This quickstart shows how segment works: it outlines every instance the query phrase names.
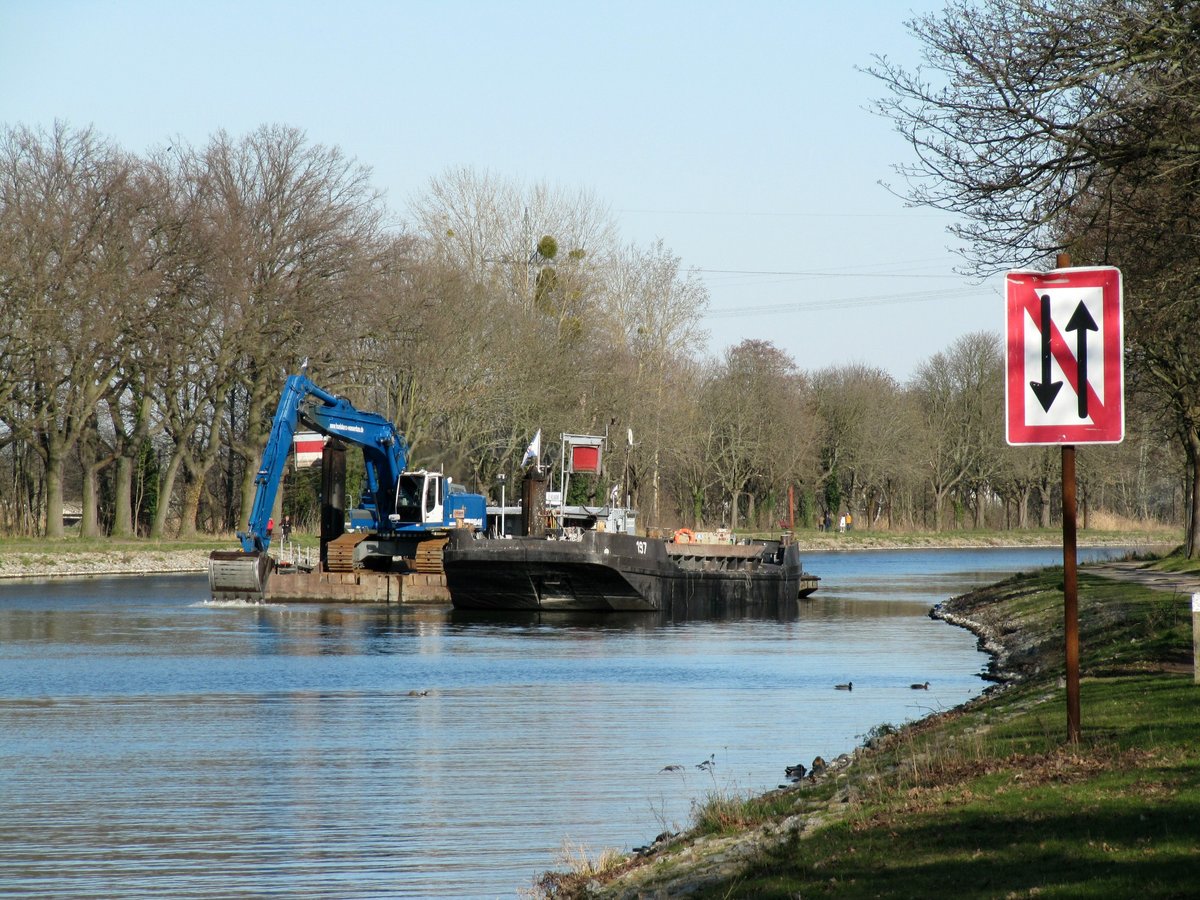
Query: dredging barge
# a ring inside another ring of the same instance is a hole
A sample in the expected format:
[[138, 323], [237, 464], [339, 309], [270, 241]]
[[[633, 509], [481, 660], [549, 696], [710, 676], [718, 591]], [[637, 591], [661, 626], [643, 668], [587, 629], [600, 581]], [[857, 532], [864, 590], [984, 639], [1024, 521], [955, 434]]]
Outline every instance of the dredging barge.
[[[803, 571], [798, 548], [787, 533], [778, 540], [735, 541], [727, 534], [704, 536], [682, 528], [668, 538], [637, 534], [635, 511], [614, 505], [603, 507], [569, 506], [549, 502], [544, 473], [534, 469], [523, 478], [518, 537], [507, 535], [504, 528], [450, 533], [443, 549], [442, 564], [451, 603], [458, 610], [568, 612], [660, 612], [675, 615], [726, 615], [779, 606], [810, 595], [818, 588], [819, 579]], [[574, 436], [581, 444], [598, 443], [600, 438]]]
[[594, 611], [667, 611], [675, 613], [734, 613], [806, 597], [818, 590], [819, 578], [804, 571], [797, 546], [788, 539], [739, 542], [677, 542], [607, 530], [568, 527], [560, 534], [499, 539], [465, 531], [452, 533], [443, 551], [443, 566], [451, 602], [456, 609], [483, 610]]

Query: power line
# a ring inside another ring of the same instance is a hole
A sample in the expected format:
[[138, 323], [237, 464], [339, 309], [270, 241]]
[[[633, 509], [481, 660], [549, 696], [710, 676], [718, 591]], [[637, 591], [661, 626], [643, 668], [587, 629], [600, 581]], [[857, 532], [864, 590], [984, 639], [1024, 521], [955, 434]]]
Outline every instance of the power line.
[[890, 212], [867, 212], [863, 213], [845, 212], [764, 211], [704, 210], [674, 209], [653, 209], [615, 208], [617, 213], [636, 214], [691, 216], [720, 216], [786, 218], [872, 218], [876, 219], [889, 218], [946, 218], [946, 214], [916, 213], [908, 211]]
[[709, 309], [701, 317], [705, 319], [788, 313], [796, 313], [920, 302], [948, 299], [987, 296], [996, 296], [996, 290], [982, 287], [966, 291], [956, 289], [916, 292], [900, 294], [873, 295], [810, 301], [796, 301], [756, 306], [744, 306], [733, 308]]
[[955, 274], [935, 275], [916, 273], [886, 272], [846, 272], [770, 270], [752, 270], [695, 268], [690, 271], [709, 274], [804, 277], [839, 278], [870, 278], [874, 277], [895, 278], [946, 279], [962, 280], [961, 276]]

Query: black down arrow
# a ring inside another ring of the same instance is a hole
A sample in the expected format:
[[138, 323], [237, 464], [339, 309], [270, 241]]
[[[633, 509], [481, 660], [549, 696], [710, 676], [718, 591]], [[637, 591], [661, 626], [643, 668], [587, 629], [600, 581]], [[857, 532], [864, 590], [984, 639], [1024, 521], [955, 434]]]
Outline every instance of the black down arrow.
[[1051, 382], [1051, 320], [1050, 297], [1047, 293], [1040, 296], [1041, 367], [1041, 381], [1030, 382], [1030, 386], [1041, 404], [1044, 411], [1048, 412], [1062, 385], [1061, 381]]

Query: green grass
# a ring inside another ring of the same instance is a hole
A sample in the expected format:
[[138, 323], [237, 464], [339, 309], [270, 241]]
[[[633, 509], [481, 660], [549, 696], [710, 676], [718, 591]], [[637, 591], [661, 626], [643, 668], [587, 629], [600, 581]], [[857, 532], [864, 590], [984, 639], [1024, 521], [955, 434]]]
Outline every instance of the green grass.
[[[894, 731], [878, 727], [852, 766], [830, 779], [757, 798], [714, 797], [695, 811], [693, 830], [643, 870], [636, 888], [648, 897], [687, 876], [704, 847], [694, 841], [705, 834], [750, 834], [794, 816], [810, 825], [772, 842], [762, 842], [749, 858], [687, 896], [720, 898], [869, 897], [1192, 897], [1200, 867], [1200, 689], [1192, 680], [1190, 599], [1084, 574], [1079, 577], [1082, 741], [1078, 746], [1067, 742], [1065, 690], [1062, 686], [1062, 572], [1049, 570], [1011, 579], [969, 597], [972, 612], [1034, 636], [1020, 661], [1027, 678], [960, 708]], [[584, 896], [582, 884], [558, 886], [554, 897]]]
[[1200, 734], [1200, 706], [1192, 679], [1179, 675], [1144, 674], [1113, 679], [1085, 679], [1080, 692], [1085, 741], [1077, 748], [1065, 743], [1064, 692], [1031, 685], [1017, 690], [990, 711], [1002, 720], [982, 736], [960, 722], [907, 735], [848, 779], [842, 790], [852, 790], [855, 780], [874, 777], [879, 787], [839, 821], [808, 838], [793, 840], [759, 857], [723, 889], [703, 896], [752, 897], [837, 896], [1073, 897], [1188, 896], [1200, 864], [1200, 764], [1191, 750]]

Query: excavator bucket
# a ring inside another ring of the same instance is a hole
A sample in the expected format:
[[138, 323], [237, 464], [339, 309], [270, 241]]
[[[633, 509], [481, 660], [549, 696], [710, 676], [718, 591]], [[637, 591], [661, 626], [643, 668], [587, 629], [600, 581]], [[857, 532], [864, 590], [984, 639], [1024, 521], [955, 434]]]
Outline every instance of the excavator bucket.
[[212, 551], [209, 560], [209, 581], [212, 600], [236, 600], [252, 602], [262, 602], [268, 579], [274, 567], [272, 558], [266, 552]]

